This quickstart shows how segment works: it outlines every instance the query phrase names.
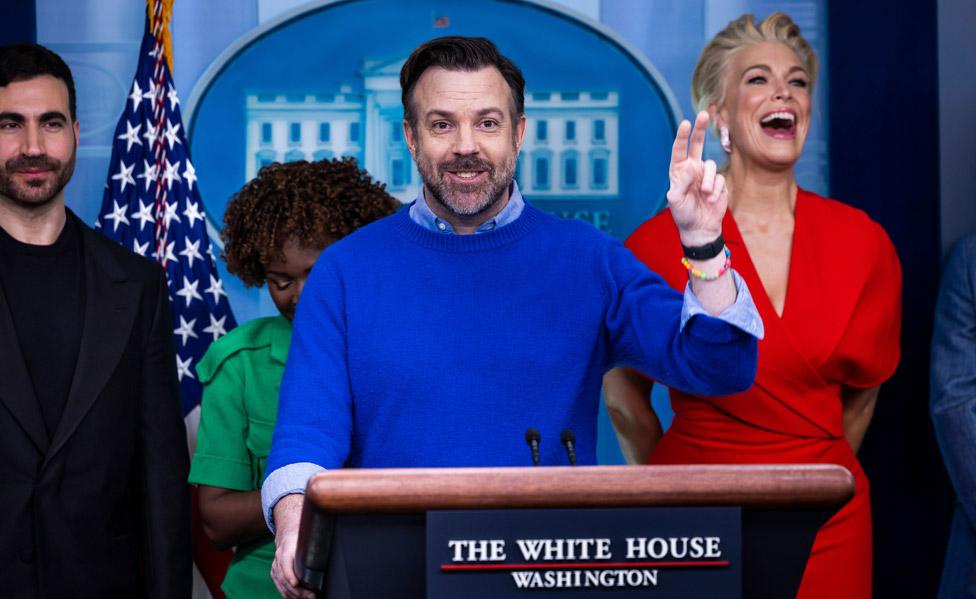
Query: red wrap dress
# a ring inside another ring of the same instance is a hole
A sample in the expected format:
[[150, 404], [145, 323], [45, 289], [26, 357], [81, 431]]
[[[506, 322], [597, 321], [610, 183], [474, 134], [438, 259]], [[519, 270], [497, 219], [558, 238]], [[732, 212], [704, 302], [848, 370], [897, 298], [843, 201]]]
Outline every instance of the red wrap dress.
[[[754, 386], [744, 393], [726, 397], [701, 397], [670, 390], [674, 421], [657, 446], [649, 462], [656, 464], [822, 463], [840, 464], [852, 472], [856, 481], [856, 496], [819, 530], [798, 594], [798, 598], [867, 599], [871, 596], [872, 549], [869, 483], [843, 432], [841, 387], [872, 388], [889, 378], [898, 364], [901, 310], [901, 272], [896, 252], [884, 230], [861, 211], [803, 190], [798, 191], [787, 292], [782, 316], [777, 315], [767, 296], [730, 211], [723, 220], [723, 235], [731, 252], [733, 268], [745, 279], [765, 325], [765, 338], [759, 342], [758, 372]], [[626, 243], [635, 255], [679, 290], [683, 290], [689, 277], [680, 263], [681, 253], [677, 230], [669, 210], [639, 226]]]

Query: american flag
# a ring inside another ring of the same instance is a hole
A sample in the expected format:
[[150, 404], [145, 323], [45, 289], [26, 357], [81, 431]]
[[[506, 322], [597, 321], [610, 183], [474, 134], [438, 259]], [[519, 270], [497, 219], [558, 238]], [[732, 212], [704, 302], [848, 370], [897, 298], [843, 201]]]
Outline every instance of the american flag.
[[[176, 363], [181, 389], [182, 407], [191, 453], [195, 443], [202, 389], [194, 368], [211, 343], [237, 325], [218, 274], [207, 230], [206, 218], [183, 129], [178, 97], [166, 58], [167, 23], [172, 10], [172, 0], [148, 0], [149, 11], [135, 77], [117, 128], [102, 205], [96, 225], [106, 235], [143, 256], [152, 257], [162, 265], [166, 272], [173, 316]], [[219, 588], [232, 554], [227, 551], [218, 551], [207, 541], [201, 527], [195, 494], [193, 504], [193, 548], [194, 560], [214, 597], [224, 597]]]
[[156, 259], [166, 270], [173, 315], [177, 368], [181, 386], [183, 415], [188, 416], [201, 402], [202, 388], [196, 376], [195, 367], [211, 343], [234, 327], [236, 323], [216, 268], [196, 176], [184, 135], [178, 97], [165, 56], [164, 41], [165, 20], [161, 14], [162, 2], [151, 2], [150, 6], [157, 16], [151, 26], [148, 17], [135, 77], [116, 131], [106, 187], [96, 226], [106, 235], [138, 253]]

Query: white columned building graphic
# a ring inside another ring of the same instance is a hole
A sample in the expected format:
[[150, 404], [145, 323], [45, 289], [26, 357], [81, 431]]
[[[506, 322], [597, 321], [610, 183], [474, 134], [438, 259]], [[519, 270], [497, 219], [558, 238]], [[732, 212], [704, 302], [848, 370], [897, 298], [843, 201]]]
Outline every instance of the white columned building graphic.
[[519, 160], [518, 181], [526, 195], [542, 199], [585, 199], [618, 197], [618, 122], [619, 100], [617, 91], [554, 91], [550, 92], [527, 92], [525, 105], [527, 127]]
[[[352, 156], [377, 180], [386, 183], [388, 191], [403, 202], [412, 201], [419, 191], [420, 179], [403, 138], [399, 73], [405, 59], [401, 57], [393, 60], [366, 60], [361, 71], [359, 85], [345, 84], [338, 90], [312, 91], [303, 93], [255, 92], [246, 95], [246, 180], [253, 178], [261, 167], [270, 163]], [[530, 199], [564, 200], [616, 198], [618, 194], [619, 93], [612, 90], [560, 90], [526, 92], [527, 128], [517, 168], [517, 179], [523, 192]]]

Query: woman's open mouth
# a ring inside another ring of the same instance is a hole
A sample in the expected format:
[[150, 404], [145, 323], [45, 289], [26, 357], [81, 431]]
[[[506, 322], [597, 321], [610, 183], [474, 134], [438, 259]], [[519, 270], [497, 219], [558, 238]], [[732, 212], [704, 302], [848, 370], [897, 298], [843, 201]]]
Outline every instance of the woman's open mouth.
[[767, 113], [760, 121], [760, 125], [765, 133], [770, 136], [779, 139], [794, 139], [796, 132], [796, 116], [792, 111], [784, 110]]

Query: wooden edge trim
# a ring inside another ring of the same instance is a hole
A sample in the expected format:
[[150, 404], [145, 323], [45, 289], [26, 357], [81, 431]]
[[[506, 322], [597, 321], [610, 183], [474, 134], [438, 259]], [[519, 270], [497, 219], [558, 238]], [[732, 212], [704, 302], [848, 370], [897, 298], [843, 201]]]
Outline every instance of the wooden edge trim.
[[311, 479], [306, 490], [306, 501], [326, 513], [416, 512], [434, 509], [474, 509], [713, 505], [739, 505], [745, 507], [829, 507], [841, 505], [854, 496], [855, 484], [851, 472], [838, 465], [810, 464], [806, 465], [731, 465], [543, 467], [533, 468], [380, 469], [344, 469], [319, 473]]

